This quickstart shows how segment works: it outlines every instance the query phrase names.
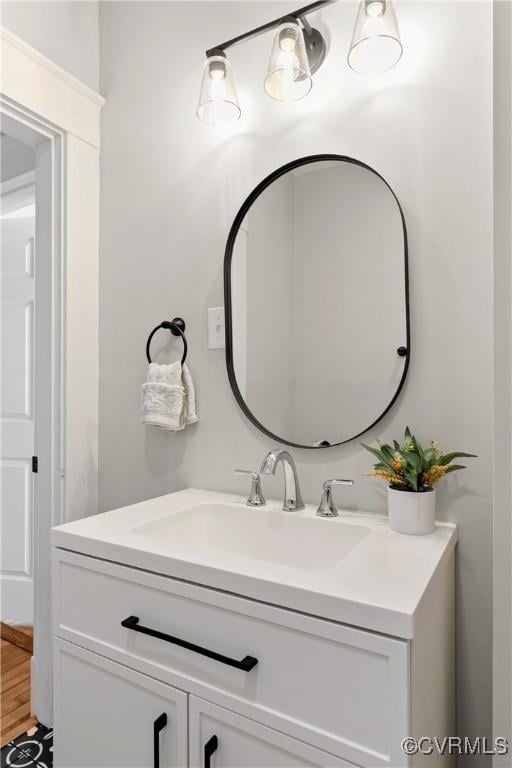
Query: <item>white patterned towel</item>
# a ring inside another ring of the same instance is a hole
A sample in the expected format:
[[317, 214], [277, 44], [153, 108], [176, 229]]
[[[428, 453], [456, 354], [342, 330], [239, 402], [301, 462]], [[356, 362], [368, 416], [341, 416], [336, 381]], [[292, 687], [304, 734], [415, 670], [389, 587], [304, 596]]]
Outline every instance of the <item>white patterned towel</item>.
[[192, 424], [198, 421], [196, 410], [194, 385], [187, 365], [177, 362], [170, 364], [149, 363], [146, 382], [142, 385], [141, 400], [142, 422], [151, 425], [174, 432], [183, 430], [187, 425]]

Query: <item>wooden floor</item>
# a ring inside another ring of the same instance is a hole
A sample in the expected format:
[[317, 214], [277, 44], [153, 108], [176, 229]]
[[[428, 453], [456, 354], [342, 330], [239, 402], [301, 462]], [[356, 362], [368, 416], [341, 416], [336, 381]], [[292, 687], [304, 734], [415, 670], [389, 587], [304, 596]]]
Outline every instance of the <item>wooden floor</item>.
[[19, 627], [14, 629], [0, 623], [0, 746], [3, 746], [16, 737], [36, 724], [36, 718], [31, 717], [30, 708], [30, 702], [31, 694], [30, 661], [32, 654], [32, 627]]

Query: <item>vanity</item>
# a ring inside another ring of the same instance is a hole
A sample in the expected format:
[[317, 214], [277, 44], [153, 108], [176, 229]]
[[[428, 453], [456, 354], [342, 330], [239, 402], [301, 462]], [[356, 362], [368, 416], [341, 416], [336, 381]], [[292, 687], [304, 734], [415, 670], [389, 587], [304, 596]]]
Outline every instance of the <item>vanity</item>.
[[[267, 454], [260, 472], [272, 475], [282, 461], [285, 481], [284, 504], [265, 502], [258, 473], [253, 473], [249, 498], [189, 489], [61, 526], [53, 530], [54, 580], [55, 768], [290, 768], [300, 766], [361, 766], [367, 768], [449, 765], [449, 756], [407, 756], [401, 746], [407, 736], [438, 738], [454, 735], [454, 558], [457, 528], [443, 523], [429, 536], [406, 536], [390, 531], [386, 518], [337, 511], [332, 487], [352, 480], [326, 480], [318, 509], [303, 504], [295, 465], [288, 451], [276, 449]], [[337, 155], [317, 155], [299, 159], [275, 171], [253, 190], [236, 216], [227, 241], [224, 265], [227, 374], [236, 402], [252, 424], [274, 441], [300, 448], [325, 449], [351, 441], [375, 425], [397, 400], [406, 377], [410, 352], [407, 243], [404, 216], [391, 186], [374, 170], [360, 161]]]
[[456, 527], [443, 523], [432, 536], [404, 536], [389, 530], [386, 518], [347, 512], [325, 520], [311, 507], [286, 513], [275, 501], [258, 508], [247, 507], [245, 497], [189, 489], [61, 526], [53, 530], [55, 714], [55, 768], [203, 767], [214, 768], [317, 766], [405, 766], [449, 764], [450, 757], [406, 757], [400, 745], [406, 735], [441, 737], [454, 733], [454, 557]]

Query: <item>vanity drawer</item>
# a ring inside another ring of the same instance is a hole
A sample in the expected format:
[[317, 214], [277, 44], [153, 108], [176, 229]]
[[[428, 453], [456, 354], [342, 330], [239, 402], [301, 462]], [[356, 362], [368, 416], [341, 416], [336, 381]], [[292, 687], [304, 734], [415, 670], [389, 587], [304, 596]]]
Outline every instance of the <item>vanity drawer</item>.
[[[407, 764], [399, 744], [408, 731], [408, 643], [281, 609], [206, 588], [60, 550], [55, 550], [54, 632], [58, 636], [246, 716], [355, 763], [368, 766], [390, 765], [394, 768]], [[257, 663], [246, 662], [246, 670], [233, 665], [248, 657], [257, 658]], [[158, 632], [158, 637], [135, 631], [134, 626]], [[138, 624], [121, 625], [129, 617], [138, 617]], [[168, 639], [184, 641], [186, 648]]]

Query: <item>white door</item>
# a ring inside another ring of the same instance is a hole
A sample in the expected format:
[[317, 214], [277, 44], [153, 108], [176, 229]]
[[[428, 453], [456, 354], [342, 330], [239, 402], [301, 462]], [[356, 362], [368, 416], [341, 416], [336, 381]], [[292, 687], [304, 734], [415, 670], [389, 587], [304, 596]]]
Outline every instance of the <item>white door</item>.
[[187, 697], [185, 693], [65, 641], [55, 640], [54, 760], [54, 768], [185, 768], [188, 763]]
[[310, 768], [315, 767], [328, 768], [332, 766], [350, 768], [354, 766], [338, 758], [249, 719], [193, 696], [189, 696], [189, 743], [191, 768]]
[[1, 441], [0, 469], [1, 499], [1, 570], [0, 574], [1, 592], [0, 619], [8, 623], [32, 625], [33, 621], [33, 558], [32, 554], [33, 508], [33, 484], [32, 459], [34, 452], [34, 375], [35, 285], [35, 205], [34, 188], [20, 196], [16, 205], [6, 204], [6, 198], [2, 197], [0, 225], [1, 249], [0, 269], [1, 285], [1, 415], [0, 419]]

